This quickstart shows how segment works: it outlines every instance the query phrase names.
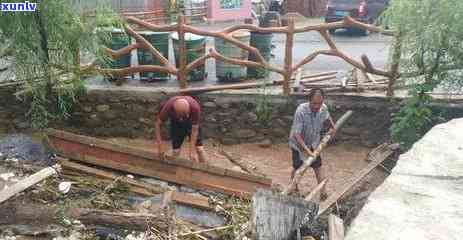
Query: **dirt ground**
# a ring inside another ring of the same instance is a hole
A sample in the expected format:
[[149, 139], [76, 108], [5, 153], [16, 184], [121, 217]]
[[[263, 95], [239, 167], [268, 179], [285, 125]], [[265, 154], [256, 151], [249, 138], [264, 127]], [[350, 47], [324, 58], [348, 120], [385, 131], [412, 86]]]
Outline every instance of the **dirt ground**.
[[[267, 148], [262, 148], [256, 143], [251, 143], [227, 146], [223, 146], [224, 150], [230, 153], [238, 155], [242, 158], [250, 161], [269, 177], [276, 183], [284, 185], [288, 184], [292, 168], [291, 153], [288, 144], [284, 143], [280, 144], [274, 144]], [[341, 186], [357, 172], [363, 168], [368, 164], [365, 160], [368, 154], [372, 149], [348, 142], [339, 142], [328, 147], [322, 154], [323, 164], [322, 168], [329, 176], [329, 181], [327, 185], [328, 194], [332, 193]], [[204, 142], [209, 164], [220, 167], [229, 169], [240, 170], [240, 168], [233, 164], [224, 156], [219, 153], [219, 149], [221, 145], [211, 140]], [[117, 138], [107, 139], [120, 144], [126, 144], [133, 147], [156, 151], [154, 140]], [[317, 183], [313, 171], [308, 171], [304, 177], [302, 183], [299, 187], [302, 192], [310, 191]], [[184, 144], [182, 151], [182, 156], [186, 159], [188, 152], [188, 145]], [[167, 141], [164, 146], [170, 146]]]

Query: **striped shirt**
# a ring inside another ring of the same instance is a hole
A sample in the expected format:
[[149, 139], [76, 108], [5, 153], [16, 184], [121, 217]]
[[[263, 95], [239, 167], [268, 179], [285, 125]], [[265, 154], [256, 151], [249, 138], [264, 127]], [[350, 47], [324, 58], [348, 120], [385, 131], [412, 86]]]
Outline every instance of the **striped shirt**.
[[323, 127], [324, 122], [330, 118], [328, 108], [324, 103], [318, 112], [312, 112], [311, 108], [309, 103], [304, 103], [299, 105], [294, 115], [293, 123], [291, 129], [289, 140], [290, 147], [298, 151], [300, 155], [301, 159], [305, 159], [306, 152], [302, 149], [300, 149], [296, 139], [295, 140], [294, 134], [300, 134], [305, 143], [307, 147], [315, 149], [317, 148], [320, 142], [320, 133]]

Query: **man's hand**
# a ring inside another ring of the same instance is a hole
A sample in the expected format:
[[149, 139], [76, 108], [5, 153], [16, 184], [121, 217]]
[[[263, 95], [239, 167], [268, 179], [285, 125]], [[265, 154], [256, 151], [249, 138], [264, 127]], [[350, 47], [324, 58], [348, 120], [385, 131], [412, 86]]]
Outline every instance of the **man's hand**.
[[309, 148], [306, 148], [305, 150], [308, 156], [315, 157], [314, 152], [313, 154], [313, 150], [312, 152]]
[[197, 153], [190, 153], [190, 160], [194, 162], [199, 162], [198, 156]]
[[336, 134], [337, 131], [336, 128], [332, 127], [334, 128], [330, 128], [328, 132], [329, 135], [333, 138]]
[[166, 155], [166, 154], [163, 148], [162, 143], [163, 142], [158, 142], [158, 141], [156, 142], [159, 156], [164, 159]]

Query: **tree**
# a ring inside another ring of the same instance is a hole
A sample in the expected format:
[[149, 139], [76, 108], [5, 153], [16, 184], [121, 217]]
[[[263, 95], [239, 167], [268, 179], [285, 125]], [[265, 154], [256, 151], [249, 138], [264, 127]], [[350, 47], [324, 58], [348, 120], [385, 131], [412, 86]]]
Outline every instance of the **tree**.
[[393, 61], [399, 62], [401, 83], [407, 87], [411, 96], [404, 107], [394, 115], [391, 130], [392, 138], [402, 143], [408, 148], [436, 123], [441, 120], [438, 112], [431, 107], [432, 99], [429, 94], [437, 88], [450, 92], [461, 89], [463, 85], [463, 24], [462, 20], [463, 1], [459, 0], [392, 0], [390, 6], [383, 16], [386, 23], [395, 30], [398, 37], [394, 46], [398, 46], [394, 52]]
[[[87, 17], [78, 13], [68, 0], [42, 0], [37, 2], [37, 12], [1, 12], [0, 32], [11, 41], [12, 54], [14, 58], [14, 67], [17, 81], [22, 82], [21, 90], [17, 93], [30, 103], [30, 108], [28, 112], [33, 127], [40, 128], [46, 127], [50, 121], [68, 117], [78, 96], [84, 89], [84, 82], [80, 76], [96, 70], [93, 68], [81, 68], [78, 55], [79, 51], [91, 54], [101, 61], [106, 62], [110, 59], [104, 55], [103, 47], [109, 40], [109, 33], [97, 30], [106, 27], [120, 25], [121, 21], [109, 10], [102, 7], [97, 7], [95, 17]], [[5, 2], [16, 2], [9, 0]]]

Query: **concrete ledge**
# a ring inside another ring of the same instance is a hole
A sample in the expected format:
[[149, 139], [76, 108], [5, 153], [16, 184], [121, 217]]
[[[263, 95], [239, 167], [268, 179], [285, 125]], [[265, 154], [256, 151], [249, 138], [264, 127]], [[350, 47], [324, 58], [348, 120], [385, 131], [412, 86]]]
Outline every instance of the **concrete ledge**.
[[437, 125], [432, 129], [406, 153], [400, 156], [398, 163], [384, 183], [370, 195], [367, 203], [354, 221], [347, 235], [346, 240], [387, 240], [410, 239], [431, 240], [444, 239], [455, 240], [460, 239], [463, 232], [463, 130], [463, 119], [456, 119], [444, 124]]

